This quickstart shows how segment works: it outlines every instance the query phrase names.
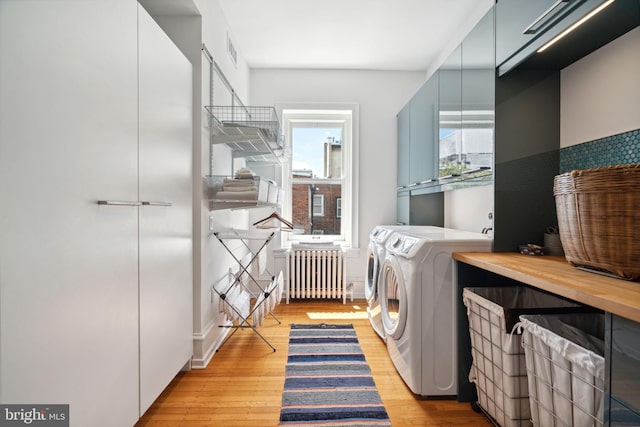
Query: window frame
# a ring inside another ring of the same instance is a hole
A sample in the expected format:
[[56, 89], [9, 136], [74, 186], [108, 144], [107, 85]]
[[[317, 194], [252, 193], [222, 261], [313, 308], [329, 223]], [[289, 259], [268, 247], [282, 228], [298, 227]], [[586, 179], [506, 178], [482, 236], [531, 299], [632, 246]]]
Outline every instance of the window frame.
[[[342, 123], [344, 127], [343, 131], [342, 152], [342, 167], [343, 177], [339, 179], [322, 179], [323, 183], [342, 183], [341, 206], [341, 233], [337, 235], [322, 235], [287, 233], [282, 233], [281, 243], [284, 248], [290, 247], [292, 243], [317, 242], [335, 243], [347, 248], [357, 247], [358, 237], [358, 192], [354, 191], [358, 184], [358, 169], [359, 135], [358, 128], [359, 108], [357, 104], [324, 104], [320, 105], [298, 104], [277, 105], [282, 120], [285, 139], [289, 148], [288, 161], [283, 164], [282, 171], [282, 185], [285, 190], [284, 200], [281, 207], [283, 215], [290, 219], [292, 215], [292, 156], [291, 151], [292, 131], [296, 124], [316, 122], [317, 123], [326, 122], [328, 126], [332, 126], [336, 123]], [[304, 179], [296, 179], [295, 183], [303, 183]]]

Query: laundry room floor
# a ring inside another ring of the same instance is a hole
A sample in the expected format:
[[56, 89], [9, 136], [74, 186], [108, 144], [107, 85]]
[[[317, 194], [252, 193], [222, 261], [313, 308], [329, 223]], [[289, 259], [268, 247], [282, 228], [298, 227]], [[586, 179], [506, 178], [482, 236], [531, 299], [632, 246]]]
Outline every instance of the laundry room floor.
[[454, 400], [425, 400], [416, 396], [406, 387], [389, 358], [383, 341], [375, 334], [366, 316], [366, 304], [364, 300], [343, 305], [341, 301], [322, 300], [318, 301], [296, 301], [289, 304], [279, 304], [274, 313], [282, 322], [281, 326], [272, 318], [267, 318], [264, 325], [257, 330], [278, 349], [275, 353], [251, 330], [239, 330], [215, 355], [207, 368], [179, 373], [136, 426], [167, 427], [187, 426], [192, 427], [214, 426], [219, 427], [266, 427], [278, 425], [283, 387], [290, 323], [349, 323], [353, 324], [380, 395], [394, 427], [413, 426], [491, 426], [483, 416], [472, 411], [468, 403], [458, 403]]

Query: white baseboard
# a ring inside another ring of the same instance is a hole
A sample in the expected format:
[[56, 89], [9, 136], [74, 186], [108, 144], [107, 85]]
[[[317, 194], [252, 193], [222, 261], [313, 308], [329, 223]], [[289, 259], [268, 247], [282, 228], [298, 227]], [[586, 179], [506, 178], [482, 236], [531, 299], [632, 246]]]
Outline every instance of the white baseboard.
[[226, 337], [230, 330], [229, 328], [219, 327], [220, 326], [228, 326], [233, 323], [225, 319], [223, 314], [219, 318], [213, 321], [207, 326], [203, 332], [193, 334], [193, 358], [191, 364], [191, 369], [205, 369]]

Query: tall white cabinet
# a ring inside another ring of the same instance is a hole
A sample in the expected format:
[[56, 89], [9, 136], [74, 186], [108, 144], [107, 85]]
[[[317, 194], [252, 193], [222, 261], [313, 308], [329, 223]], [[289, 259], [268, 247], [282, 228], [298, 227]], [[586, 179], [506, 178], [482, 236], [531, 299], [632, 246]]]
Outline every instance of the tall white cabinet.
[[70, 404], [71, 426], [132, 426], [177, 372], [189, 361], [192, 352], [191, 67], [136, 1], [126, 0], [0, 0], [0, 399], [1, 403]]
[[142, 204], [139, 211], [140, 378], [140, 412], [144, 413], [174, 376], [190, 358], [193, 350], [192, 243], [192, 66], [140, 5], [139, 24], [139, 198]]

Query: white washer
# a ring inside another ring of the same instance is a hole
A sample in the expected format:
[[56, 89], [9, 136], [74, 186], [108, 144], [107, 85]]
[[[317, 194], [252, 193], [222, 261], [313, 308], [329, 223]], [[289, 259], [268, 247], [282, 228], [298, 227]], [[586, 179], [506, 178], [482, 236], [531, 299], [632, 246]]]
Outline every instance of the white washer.
[[457, 303], [457, 288], [454, 278], [454, 263], [451, 252], [491, 252], [491, 240], [487, 235], [440, 228], [431, 231], [420, 234], [404, 232], [395, 232], [387, 239], [385, 259], [379, 277], [382, 322], [389, 354], [399, 374], [414, 393], [424, 396], [455, 396], [457, 392], [456, 311]]
[[367, 310], [370, 322], [375, 332], [384, 340], [385, 336], [384, 329], [382, 323], [380, 298], [379, 285], [378, 286], [379, 278], [380, 268], [385, 259], [386, 251], [385, 247], [387, 240], [395, 230], [397, 232], [401, 231], [409, 233], [420, 234], [438, 232], [442, 228], [431, 226], [382, 225], [378, 225], [373, 229], [369, 235], [370, 239], [367, 251], [367, 273], [365, 285], [365, 296], [368, 305]]
[[382, 226], [376, 226], [370, 233], [370, 239], [367, 251], [367, 274], [365, 284], [365, 297], [367, 301], [367, 311], [370, 322], [375, 332], [383, 339], [385, 338], [382, 324], [378, 282], [378, 277], [381, 263], [384, 261], [386, 239], [392, 233]]

